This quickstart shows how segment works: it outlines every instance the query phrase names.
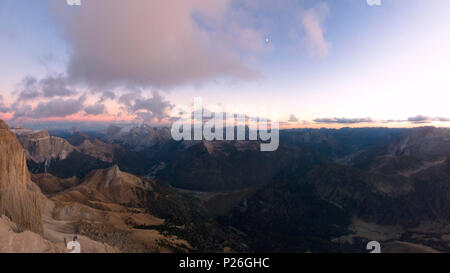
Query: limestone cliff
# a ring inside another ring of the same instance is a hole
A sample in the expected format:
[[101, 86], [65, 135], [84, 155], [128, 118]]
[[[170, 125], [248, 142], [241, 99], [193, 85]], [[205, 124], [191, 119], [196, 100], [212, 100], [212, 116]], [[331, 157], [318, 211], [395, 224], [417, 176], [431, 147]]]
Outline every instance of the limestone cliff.
[[42, 216], [43, 196], [39, 189], [35, 184], [31, 182], [30, 175], [27, 168], [26, 157], [20, 144], [13, 133], [9, 129], [7, 125], [4, 121], [0, 120], [0, 215], [6, 215], [16, 224], [19, 229], [23, 230], [27, 229], [38, 233], [42, 233]]
[[62, 160], [66, 158], [69, 154], [76, 149], [66, 140], [62, 138], [51, 136], [48, 132], [44, 130], [40, 131], [18, 131], [14, 130], [27, 155], [27, 157], [37, 163], [42, 163], [44, 162], [49, 163], [53, 159], [58, 159]]

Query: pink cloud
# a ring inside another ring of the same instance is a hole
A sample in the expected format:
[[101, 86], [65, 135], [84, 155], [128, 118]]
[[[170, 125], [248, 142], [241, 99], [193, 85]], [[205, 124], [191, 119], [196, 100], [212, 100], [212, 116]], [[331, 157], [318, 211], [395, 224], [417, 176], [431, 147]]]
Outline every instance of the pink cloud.
[[329, 42], [327, 42], [324, 36], [325, 31], [323, 27], [323, 22], [328, 15], [329, 10], [327, 4], [321, 4], [313, 8], [307, 9], [300, 12], [300, 19], [301, 27], [304, 33], [304, 37], [299, 38], [299, 37], [295, 29], [291, 30], [290, 36], [296, 40], [301, 39], [306, 46], [311, 57], [323, 58], [327, 56], [329, 52], [330, 46]]
[[[76, 10], [60, 1], [53, 3], [59, 14], [56, 18], [72, 51], [68, 69], [68, 76], [75, 81], [82, 81], [95, 86], [128, 85], [163, 88], [186, 84], [206, 82], [222, 77], [238, 80], [248, 80], [260, 77], [257, 69], [249, 66], [238, 53], [244, 47], [259, 50], [254, 41], [260, 38], [256, 30], [232, 25], [226, 18], [229, 7], [229, 0], [208, 1], [196, 0], [175, 0], [171, 1], [141, 0], [126, 1], [120, 0], [97, 0], [95, 1], [86, 1]], [[216, 29], [210, 30], [199, 27], [193, 16], [198, 15], [218, 22], [222, 29], [231, 29], [233, 33], [224, 33]], [[227, 39], [230, 35], [238, 38], [231, 44]]]

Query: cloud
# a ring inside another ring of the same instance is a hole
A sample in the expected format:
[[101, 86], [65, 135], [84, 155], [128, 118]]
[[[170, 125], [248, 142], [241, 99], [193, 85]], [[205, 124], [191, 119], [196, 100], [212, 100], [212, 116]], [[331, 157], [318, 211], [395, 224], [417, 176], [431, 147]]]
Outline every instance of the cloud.
[[430, 123], [434, 121], [446, 122], [450, 122], [450, 118], [440, 117], [432, 117], [421, 115], [416, 115], [418, 116], [410, 117], [407, 120], [408, 122], [419, 124], [424, 123]]
[[85, 107], [84, 111], [85, 111], [87, 115], [98, 115], [106, 113], [106, 108], [104, 104], [100, 103], [94, 105], [90, 105], [86, 107]]
[[111, 91], [104, 91], [102, 94], [99, 102], [103, 102], [107, 100], [108, 99], [114, 100], [116, 97], [115, 93]]
[[[23, 118], [29, 118], [33, 119], [53, 117], [64, 117], [78, 112], [84, 109], [83, 104], [87, 95], [83, 95], [76, 99], [64, 99], [62, 98], [78, 95], [78, 90], [68, 80], [63, 74], [50, 75], [39, 80], [35, 77], [31, 76], [24, 77], [21, 82], [17, 84], [13, 94], [17, 95], [16, 100], [7, 107], [0, 102], [0, 112], [13, 112], [12, 121]], [[37, 106], [33, 109], [33, 107], [37, 102]]]
[[139, 91], [135, 91], [123, 95], [119, 98], [119, 102], [125, 106], [125, 110], [131, 114], [135, 114], [139, 118], [141, 118], [147, 121], [155, 118], [160, 120], [169, 116], [168, 112], [173, 106], [170, 102], [165, 99], [157, 92], [153, 92], [152, 98], [143, 97]]
[[142, 98], [141, 91], [139, 90], [133, 90], [133, 91], [126, 93], [122, 95], [118, 98], [118, 102], [124, 105], [130, 110], [131, 107], [136, 99]]
[[40, 83], [42, 91], [42, 95], [47, 98], [51, 98], [59, 96], [60, 97], [68, 97], [77, 94], [77, 92], [68, 84], [67, 79], [62, 75], [61, 74], [54, 76], [50, 76], [41, 80]]
[[12, 120], [13, 121], [20, 118], [25, 117], [28, 115], [28, 114], [32, 109], [31, 105], [24, 105], [22, 106], [17, 106], [12, 110], [14, 110], [14, 114]]
[[[257, 43], [263, 43], [262, 35], [252, 26], [241, 27], [228, 18], [230, 7], [230, 0], [205, 1], [201, 0], [165, 1], [151, 0], [133, 0], [132, 2], [120, 0], [98, 0], [94, 1], [86, 1], [76, 10], [66, 5], [64, 1], [52, 1], [56, 22], [62, 29], [63, 36], [72, 50], [67, 72], [71, 80], [84, 82], [92, 86], [117, 86], [124, 85], [163, 88], [186, 84], [196, 84], [210, 81], [220, 78], [229, 78], [235, 80], [251, 80], [260, 76], [259, 72], [242, 59], [241, 50], [259, 49]], [[213, 22], [206, 25], [199, 22]]]
[[137, 112], [136, 115], [136, 119], [139, 120], [146, 122], [152, 121], [155, 118], [153, 114], [148, 112]]
[[171, 107], [171, 104], [167, 101], [162, 98], [158, 93], [154, 93], [152, 98], [142, 99], [137, 99], [131, 109], [136, 112], [137, 111], [142, 110], [146, 110], [152, 113], [155, 117], [159, 118], [163, 118], [167, 115], [166, 110]]
[[61, 74], [53, 75], [44, 78], [39, 80], [32, 76], [28, 76], [23, 78], [21, 82], [17, 86], [15, 92], [18, 95], [16, 103], [31, 101], [40, 98], [68, 97], [72, 96], [77, 94], [77, 91], [68, 83], [66, 78]]
[[450, 118], [438, 117], [433, 120], [437, 121], [446, 122], [450, 122]]
[[309, 52], [312, 57], [317, 57], [322, 58], [327, 56], [329, 51], [330, 45], [325, 39], [324, 34], [324, 29], [322, 25], [324, 21], [328, 15], [329, 10], [327, 4], [321, 4], [314, 8], [310, 8], [305, 10], [300, 13], [300, 19], [301, 25], [305, 35], [305, 41]]
[[407, 120], [397, 119], [390, 119], [386, 120], [381, 120], [378, 122], [385, 123], [398, 123], [407, 122]]
[[10, 108], [3, 105], [0, 105], [0, 113], [7, 113], [11, 111], [11, 110]]
[[15, 91], [18, 95], [18, 101], [27, 101], [32, 100], [38, 98], [41, 94], [39, 90], [38, 82], [36, 78], [31, 76], [27, 76], [22, 79], [22, 80], [18, 85]]
[[432, 122], [433, 118], [426, 116], [420, 115], [416, 115], [418, 116], [410, 117], [409, 116], [408, 121], [414, 123], [428, 123]]
[[61, 117], [65, 117], [70, 115], [75, 114], [83, 110], [84, 106], [83, 104], [86, 96], [82, 96], [78, 99], [66, 99], [68, 100], [60, 99], [54, 99], [47, 102], [42, 102], [37, 105], [36, 108], [31, 111], [26, 116], [33, 118], [38, 118]]
[[6, 113], [11, 111], [10, 107], [8, 107], [4, 104], [3, 99], [3, 98], [0, 94], [0, 113]]
[[370, 118], [320, 118], [312, 120], [317, 123], [326, 123], [331, 124], [329, 123], [344, 124], [349, 124], [364, 123], [368, 123], [375, 122]]
[[293, 114], [290, 114], [290, 118], [289, 118], [288, 122], [293, 122], [294, 123], [299, 121], [297, 117]]

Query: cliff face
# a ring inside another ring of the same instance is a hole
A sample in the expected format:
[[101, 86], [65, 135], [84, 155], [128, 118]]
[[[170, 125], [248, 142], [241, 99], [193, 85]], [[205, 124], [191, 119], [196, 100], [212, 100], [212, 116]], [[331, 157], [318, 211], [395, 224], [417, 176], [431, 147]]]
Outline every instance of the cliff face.
[[23, 230], [27, 229], [38, 233], [42, 233], [42, 218], [43, 196], [39, 189], [35, 184], [31, 182], [30, 175], [27, 168], [26, 157], [22, 147], [14, 135], [9, 129], [7, 125], [4, 121], [0, 120], [0, 215], [6, 215], [16, 224], [19, 229]]
[[75, 149], [69, 142], [64, 139], [58, 137], [50, 136], [48, 132], [43, 130], [44, 131], [32, 132], [34, 131], [16, 132], [16, 133], [19, 140], [28, 155], [26, 155], [36, 163], [48, 162], [52, 159], [58, 159], [62, 160], [66, 158], [69, 154], [75, 150]]

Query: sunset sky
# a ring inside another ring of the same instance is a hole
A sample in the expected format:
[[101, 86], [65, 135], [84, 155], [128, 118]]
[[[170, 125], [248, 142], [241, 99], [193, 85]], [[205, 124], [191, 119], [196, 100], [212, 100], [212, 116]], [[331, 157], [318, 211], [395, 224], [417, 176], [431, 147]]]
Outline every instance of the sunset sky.
[[0, 0], [0, 117], [12, 124], [39, 123], [53, 121], [104, 122], [119, 121], [164, 124], [168, 122], [171, 108], [177, 104], [192, 104], [195, 97], [202, 97], [205, 104], [279, 105], [282, 127], [316, 127], [373, 126], [406, 127], [427, 125], [450, 126], [450, 0], [382, 0], [380, 6], [369, 6], [365, 0], [172, 0], [81, 0], [81, 6], [68, 6], [65, 0]]

